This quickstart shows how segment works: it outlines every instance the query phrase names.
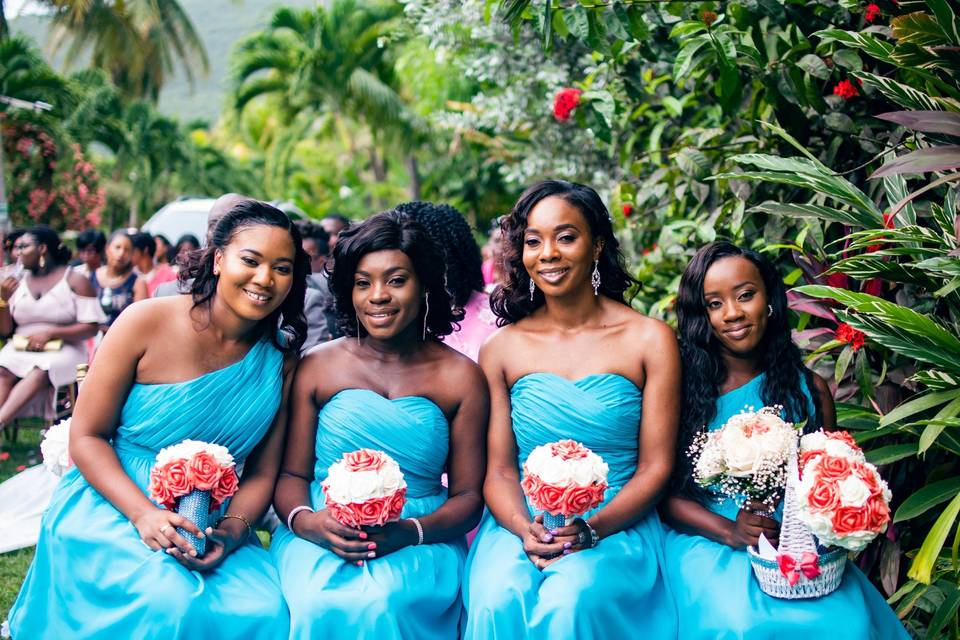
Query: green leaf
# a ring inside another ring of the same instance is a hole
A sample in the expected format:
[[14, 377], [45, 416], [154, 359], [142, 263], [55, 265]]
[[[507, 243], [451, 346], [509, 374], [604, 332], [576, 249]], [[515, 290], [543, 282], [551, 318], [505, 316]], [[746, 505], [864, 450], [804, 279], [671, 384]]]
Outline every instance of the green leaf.
[[863, 219], [850, 212], [825, 206], [810, 204], [791, 204], [768, 201], [750, 208], [750, 212], [761, 212], [791, 217], [827, 220], [851, 226], [863, 226]]
[[712, 165], [709, 159], [703, 152], [693, 148], [687, 147], [679, 151], [676, 156], [676, 161], [679, 168], [687, 175], [697, 180], [701, 180], [707, 177], [712, 169]]
[[678, 23], [672, 28], [668, 37], [672, 39], [683, 36], [687, 36], [700, 33], [706, 31], [706, 26], [704, 22], [698, 20], [694, 21], [682, 21]]
[[683, 84], [685, 80], [685, 76], [697, 65], [698, 61], [704, 58], [696, 55], [703, 47], [709, 43], [709, 39], [705, 36], [700, 36], [688, 40], [684, 43], [677, 56], [674, 63], [673, 74], [674, 82], [678, 84]]
[[947, 538], [960, 511], [960, 493], [952, 499], [952, 500], [936, 521], [926, 537], [908, 572], [908, 577], [925, 584], [930, 584], [932, 570]]
[[921, 110], [944, 110], [956, 112], [960, 112], [960, 103], [946, 98], [932, 97], [908, 85], [898, 82], [894, 79], [863, 72], [854, 72], [852, 75], [863, 82], [864, 86], [870, 86], [878, 90], [885, 98], [902, 107]]
[[853, 359], [854, 353], [853, 349], [849, 345], [844, 348], [836, 359], [834, 381], [839, 385], [845, 375], [850, 363]]
[[957, 495], [960, 490], [960, 475], [926, 485], [904, 500], [894, 515], [893, 522], [896, 523], [912, 519], [943, 503]]
[[824, 124], [831, 130], [842, 133], [852, 133], [856, 131], [858, 127], [850, 116], [840, 112], [829, 112], [824, 118]]
[[797, 66], [816, 78], [823, 80], [829, 79], [831, 75], [831, 71], [820, 57], [814, 54], [806, 54], [797, 62]]
[[890, 21], [894, 38], [898, 39], [898, 46], [902, 44], [911, 44], [924, 47], [946, 44], [950, 44], [950, 40], [933, 16], [923, 12], [914, 12], [893, 17]]
[[960, 16], [955, 4], [951, 7], [951, 3], [946, 0], [926, 0], [926, 3], [934, 14], [939, 25], [944, 32], [953, 44], [960, 45]]
[[812, 37], [819, 37], [822, 43], [838, 42], [850, 48], [860, 49], [866, 52], [874, 58], [893, 64], [890, 56], [894, 47], [888, 43], [879, 39], [868, 33], [861, 33], [846, 31], [839, 29], [828, 29], [814, 33]]
[[938, 607], [928, 626], [924, 637], [929, 640], [936, 640], [940, 637], [940, 633], [949, 622], [954, 619], [957, 611], [960, 606], [960, 587], [952, 586], [947, 590], [945, 599]]
[[928, 370], [924, 371], [919, 371], [912, 376], [910, 380], [924, 385], [933, 390], [947, 390], [953, 388], [960, 387], [960, 376], [953, 375], [939, 370]]
[[833, 61], [838, 66], [853, 71], [861, 71], [863, 68], [863, 62], [859, 55], [855, 50], [847, 49], [841, 49], [833, 53]]
[[672, 96], [667, 95], [662, 98], [661, 102], [668, 114], [672, 117], [681, 117], [683, 110], [683, 106], [680, 100]]
[[945, 403], [950, 402], [960, 397], [960, 388], [946, 391], [929, 392], [899, 405], [894, 409], [882, 417], [880, 421], [880, 426], [883, 427], [903, 421], [904, 419]]
[[913, 444], [898, 444], [896, 445], [889, 445], [871, 450], [865, 453], [867, 460], [873, 464], [878, 466], [888, 464], [917, 454], [917, 447]]
[[590, 31], [587, 10], [579, 5], [574, 6], [574, 7], [563, 12], [564, 21], [570, 33], [580, 40], [585, 42], [589, 39]]

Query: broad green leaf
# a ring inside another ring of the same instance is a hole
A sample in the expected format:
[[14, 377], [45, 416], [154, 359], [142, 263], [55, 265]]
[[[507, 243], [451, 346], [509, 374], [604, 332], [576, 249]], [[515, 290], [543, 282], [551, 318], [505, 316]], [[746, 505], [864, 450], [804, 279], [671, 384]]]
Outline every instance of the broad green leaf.
[[862, 81], [865, 86], [872, 86], [882, 93], [888, 100], [902, 107], [920, 110], [945, 110], [955, 112], [960, 112], [960, 103], [948, 98], [932, 97], [908, 85], [898, 82], [893, 79], [861, 71], [851, 74]]
[[934, 17], [924, 12], [919, 11], [893, 17], [890, 22], [893, 32], [893, 36], [898, 40], [898, 44], [911, 44], [924, 47], [946, 44], [951, 42]]
[[946, 428], [955, 428], [960, 426], [960, 421], [956, 417], [960, 411], [960, 398], [957, 398], [941, 408], [933, 419], [925, 422], [927, 423], [923, 431], [919, 440], [918, 447], [920, 453], [924, 453], [937, 439]]
[[698, 20], [694, 21], [682, 21], [676, 24], [671, 30], [669, 36], [670, 39], [701, 33], [706, 31], [706, 24], [701, 21]]
[[673, 77], [675, 82], [682, 85], [685, 82], [687, 74], [692, 70], [703, 57], [695, 55], [710, 42], [706, 36], [698, 36], [685, 42], [676, 57], [673, 70]]
[[816, 78], [823, 80], [829, 79], [831, 75], [831, 71], [820, 57], [814, 54], [806, 54], [797, 62], [797, 66]]
[[927, 535], [908, 572], [908, 576], [913, 579], [925, 584], [930, 584], [933, 567], [960, 511], [960, 494], [957, 494], [941, 514]]
[[913, 444], [899, 444], [895, 445], [889, 445], [865, 452], [866, 458], [871, 463], [879, 466], [892, 463], [905, 458], [913, 456], [917, 454], [917, 447]]
[[854, 356], [854, 351], [848, 344], [841, 352], [836, 359], [835, 368], [835, 373], [834, 377], [836, 384], [840, 384], [846, 373], [848, 367]]
[[928, 640], [936, 640], [940, 637], [940, 633], [947, 624], [955, 618], [959, 606], [960, 608], [960, 587], [952, 585], [946, 591], [946, 597], [941, 605], [939, 605], [926, 630], [925, 637]]
[[835, 64], [840, 67], [853, 71], [861, 71], [863, 68], [863, 63], [859, 55], [855, 50], [847, 49], [841, 49], [834, 52], [832, 57]]
[[918, 371], [909, 379], [934, 390], [945, 390], [960, 387], [960, 376], [937, 370], [928, 370], [924, 371]]
[[954, 389], [945, 391], [929, 392], [899, 405], [880, 419], [880, 426], [882, 427], [894, 424], [903, 421], [904, 419], [945, 403], [950, 402], [960, 397], [960, 389]]
[[586, 42], [590, 35], [589, 31], [590, 29], [588, 21], [587, 11], [582, 6], [578, 5], [570, 9], [564, 10], [563, 15], [564, 21], [570, 33], [580, 40]]
[[870, 34], [846, 31], [839, 29], [826, 29], [813, 34], [813, 37], [819, 37], [822, 43], [828, 43], [834, 41], [839, 42], [848, 47], [863, 50], [876, 59], [892, 63], [890, 56], [893, 50], [893, 46], [886, 42], [877, 38]]
[[950, 478], [926, 485], [905, 499], [896, 512], [892, 522], [896, 523], [912, 519], [945, 502], [960, 493], [960, 476]]
[[768, 201], [750, 208], [750, 212], [761, 212], [792, 217], [827, 220], [851, 226], [863, 226], [864, 220], [856, 214], [848, 211], [819, 205], [807, 204], [781, 203]]

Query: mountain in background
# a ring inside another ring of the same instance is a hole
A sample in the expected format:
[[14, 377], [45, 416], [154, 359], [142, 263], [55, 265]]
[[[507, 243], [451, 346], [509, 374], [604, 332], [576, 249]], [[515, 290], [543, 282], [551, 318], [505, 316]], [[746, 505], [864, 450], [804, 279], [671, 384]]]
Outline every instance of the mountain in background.
[[[316, 0], [179, 0], [189, 15], [205, 46], [210, 65], [209, 75], [195, 79], [192, 89], [181, 69], [176, 68], [160, 95], [159, 108], [165, 114], [176, 117], [185, 122], [198, 119], [214, 122], [223, 108], [224, 99], [228, 89], [229, 55], [234, 44], [244, 35], [266, 26], [274, 10], [281, 6], [306, 8], [318, 5]], [[34, 40], [58, 71], [64, 71], [63, 50], [56, 56], [51, 56], [49, 50], [49, 19], [43, 16], [25, 15], [10, 22], [11, 31], [29, 36]], [[71, 68], [80, 69], [83, 65], [75, 65]]]

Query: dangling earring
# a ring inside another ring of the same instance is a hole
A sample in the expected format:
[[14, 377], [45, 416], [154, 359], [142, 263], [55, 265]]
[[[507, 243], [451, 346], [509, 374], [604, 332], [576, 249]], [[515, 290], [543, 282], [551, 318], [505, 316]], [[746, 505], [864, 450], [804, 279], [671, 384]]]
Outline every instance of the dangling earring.
[[45, 256], [41, 255], [39, 259], [39, 266], [41, 270], [45, 269], [46, 263]]
[[773, 309], [772, 305], [768, 305], [768, 317], [772, 317], [773, 313]]
[[425, 310], [423, 323], [422, 340], [425, 341], [427, 336], [427, 324], [429, 312], [429, 291], [425, 295]]
[[598, 296], [599, 290], [601, 283], [601, 277], [598, 268], [598, 260], [595, 260], [594, 268], [592, 272], [591, 281], [595, 296]]
[[529, 282], [529, 293], [530, 301], [533, 301], [534, 297], [535, 288], [535, 284], [532, 278], [532, 276]]

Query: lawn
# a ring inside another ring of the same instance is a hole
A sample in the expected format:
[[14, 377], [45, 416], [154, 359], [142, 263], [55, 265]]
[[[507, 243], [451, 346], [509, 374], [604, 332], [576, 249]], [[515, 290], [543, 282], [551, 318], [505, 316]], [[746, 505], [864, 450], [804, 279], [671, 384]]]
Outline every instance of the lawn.
[[[21, 429], [16, 442], [12, 443], [5, 440], [0, 444], [0, 482], [4, 481], [17, 473], [20, 467], [36, 464], [39, 460], [40, 430], [32, 429]], [[0, 622], [4, 619], [16, 596], [33, 555], [33, 547], [0, 555]], [[3, 454], [9, 454], [8, 458]]]

